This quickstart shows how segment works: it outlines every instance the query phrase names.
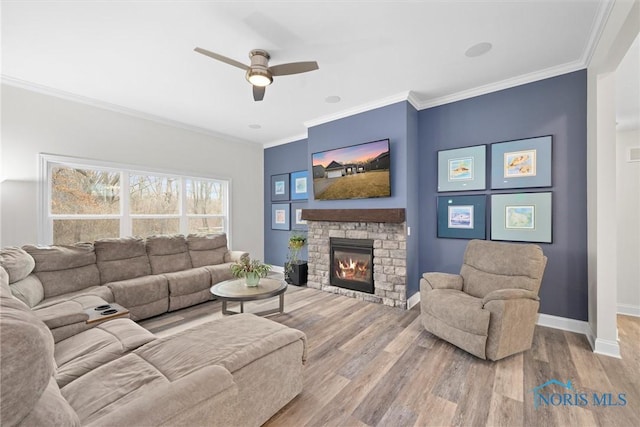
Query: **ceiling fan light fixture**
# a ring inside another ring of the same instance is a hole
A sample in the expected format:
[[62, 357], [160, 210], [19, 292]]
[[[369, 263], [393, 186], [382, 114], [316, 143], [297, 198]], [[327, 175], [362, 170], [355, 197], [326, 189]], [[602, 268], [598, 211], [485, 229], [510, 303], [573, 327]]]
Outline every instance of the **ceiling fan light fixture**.
[[258, 70], [249, 70], [246, 76], [247, 80], [254, 86], [264, 87], [270, 85], [273, 81], [272, 77], [268, 71]]

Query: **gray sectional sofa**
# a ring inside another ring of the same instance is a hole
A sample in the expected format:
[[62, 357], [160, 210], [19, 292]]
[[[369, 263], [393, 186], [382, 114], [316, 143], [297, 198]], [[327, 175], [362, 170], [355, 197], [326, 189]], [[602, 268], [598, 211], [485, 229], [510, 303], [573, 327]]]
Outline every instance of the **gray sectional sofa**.
[[[306, 337], [302, 332], [251, 314], [229, 316], [159, 339], [133, 321], [208, 300], [210, 284], [228, 277], [229, 263], [243, 253], [227, 251], [225, 235], [212, 237], [194, 236], [159, 236], [146, 239], [110, 239], [64, 247], [34, 247], [2, 249], [0, 255], [0, 426], [74, 425], [212, 426], [261, 425], [302, 391], [302, 369], [306, 356]], [[130, 309], [132, 318], [120, 318], [87, 324], [86, 307], [114, 301]]]
[[127, 308], [133, 320], [140, 320], [200, 303], [211, 299], [210, 287], [214, 284], [232, 278], [229, 266], [247, 252], [227, 250], [226, 234], [212, 235], [173, 235], [153, 236], [145, 239], [133, 237], [97, 240], [93, 243], [80, 243], [68, 246], [44, 246], [26, 245], [21, 248], [3, 248], [3, 256], [14, 264], [23, 266], [20, 274], [10, 278], [10, 287], [14, 295], [28, 305], [50, 328], [56, 341], [66, 338], [92, 326], [86, 323], [87, 314], [83, 311], [90, 307], [115, 302]]

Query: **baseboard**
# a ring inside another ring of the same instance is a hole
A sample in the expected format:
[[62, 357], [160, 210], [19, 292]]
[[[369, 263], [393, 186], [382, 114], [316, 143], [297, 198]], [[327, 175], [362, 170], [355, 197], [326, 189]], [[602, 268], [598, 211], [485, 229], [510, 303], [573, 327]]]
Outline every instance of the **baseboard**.
[[633, 305], [627, 304], [618, 304], [617, 307], [617, 313], [620, 314], [638, 317], [640, 317], [640, 306]]
[[541, 326], [583, 334], [588, 336], [590, 332], [589, 322], [545, 314], [539, 314], [537, 324]]
[[620, 347], [618, 342], [616, 341], [605, 340], [600, 338], [596, 338], [594, 344], [593, 349], [594, 353], [600, 354], [616, 358], [621, 359]]
[[420, 302], [420, 292], [416, 292], [415, 294], [410, 297], [407, 301], [407, 309], [410, 309], [416, 305]]

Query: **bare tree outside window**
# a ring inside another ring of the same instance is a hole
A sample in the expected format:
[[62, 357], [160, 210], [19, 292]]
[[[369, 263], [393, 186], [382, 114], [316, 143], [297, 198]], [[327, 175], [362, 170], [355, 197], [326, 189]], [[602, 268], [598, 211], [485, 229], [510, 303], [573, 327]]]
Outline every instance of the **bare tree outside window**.
[[[57, 244], [69, 244], [81, 241], [89, 241], [104, 237], [115, 237], [119, 236], [120, 222], [119, 218], [111, 219], [93, 219], [97, 216], [120, 214], [120, 186], [121, 174], [117, 172], [61, 167], [54, 167], [51, 172], [51, 214], [59, 216], [53, 219], [53, 242]], [[80, 216], [85, 217], [76, 219], [68, 216]]]
[[224, 231], [224, 221], [222, 216], [224, 215], [224, 195], [223, 186], [220, 182], [204, 180], [200, 180], [186, 179], [187, 210], [189, 233], [214, 233]]
[[[46, 198], [50, 203], [42, 214], [46, 243], [67, 244], [83, 241], [91, 241], [103, 238], [133, 235], [144, 237], [156, 234], [191, 233], [216, 233], [228, 231], [228, 182], [221, 180], [139, 172], [101, 163], [94, 166], [77, 166], [77, 159], [69, 160], [69, 166], [58, 157], [52, 161], [42, 155], [48, 170], [48, 184], [45, 188]], [[87, 161], [86, 165], [92, 165], [91, 161]]]
[[176, 178], [148, 176], [146, 175], [130, 175], [129, 183], [130, 187], [130, 210], [131, 214], [179, 214], [180, 196], [180, 181]]
[[51, 214], [120, 214], [120, 173], [83, 169], [74, 169], [62, 167], [52, 169]]

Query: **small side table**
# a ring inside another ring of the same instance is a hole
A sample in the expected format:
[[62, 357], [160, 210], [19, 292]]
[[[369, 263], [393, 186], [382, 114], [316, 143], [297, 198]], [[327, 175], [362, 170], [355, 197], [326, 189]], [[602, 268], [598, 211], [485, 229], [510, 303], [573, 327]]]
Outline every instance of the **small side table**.
[[92, 323], [99, 322], [116, 318], [124, 317], [129, 318], [129, 310], [122, 306], [118, 304], [114, 303], [110, 303], [102, 305], [88, 308], [84, 310], [88, 315], [89, 317], [86, 321], [87, 324]]
[[[279, 308], [255, 313], [253, 314], [264, 316], [276, 313], [284, 313], [284, 294], [287, 288], [286, 282], [280, 280], [265, 278], [261, 278], [257, 287], [247, 287], [245, 283], [245, 278], [222, 281], [211, 287], [210, 292], [222, 301], [222, 312], [224, 315], [244, 313], [244, 302], [264, 299], [279, 296]], [[240, 312], [227, 310], [227, 304], [230, 301], [240, 303]]]

